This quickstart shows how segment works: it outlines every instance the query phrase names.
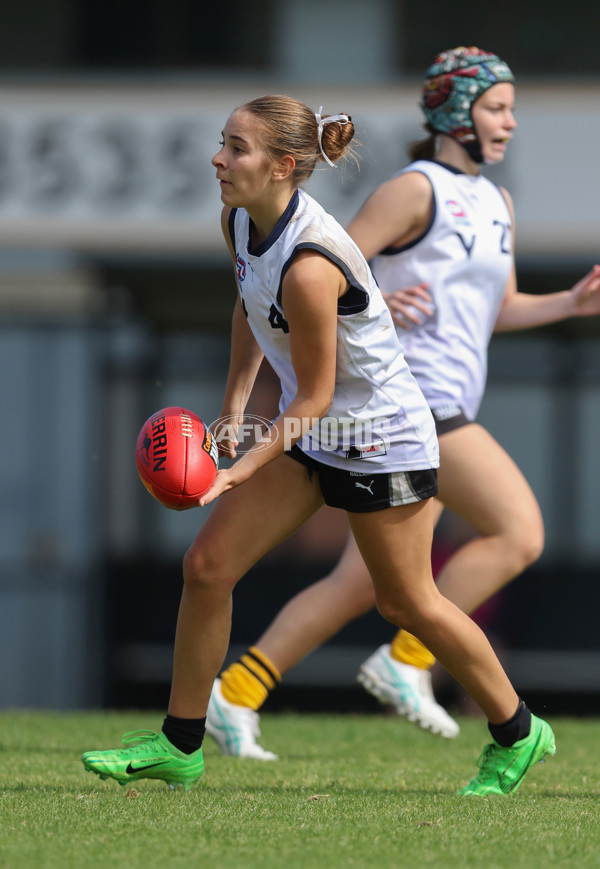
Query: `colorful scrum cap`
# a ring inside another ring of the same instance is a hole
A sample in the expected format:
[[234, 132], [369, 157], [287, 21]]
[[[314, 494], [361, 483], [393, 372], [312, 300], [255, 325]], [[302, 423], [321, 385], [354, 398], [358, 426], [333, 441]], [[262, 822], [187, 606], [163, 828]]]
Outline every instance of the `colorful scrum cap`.
[[440, 53], [426, 72], [421, 105], [429, 127], [435, 132], [447, 134], [465, 147], [470, 157], [478, 163], [482, 162], [481, 147], [472, 120], [472, 107], [476, 100], [492, 85], [502, 82], [514, 83], [514, 77], [507, 64], [496, 55], [477, 48], [478, 47], [460, 47]]

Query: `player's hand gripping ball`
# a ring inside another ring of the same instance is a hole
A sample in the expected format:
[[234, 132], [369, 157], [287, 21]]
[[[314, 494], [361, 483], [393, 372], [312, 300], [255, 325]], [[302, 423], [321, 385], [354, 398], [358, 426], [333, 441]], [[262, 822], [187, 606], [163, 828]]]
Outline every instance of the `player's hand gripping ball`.
[[137, 469], [143, 484], [153, 497], [166, 507], [177, 510], [184, 510], [197, 506], [200, 498], [211, 486], [215, 478], [218, 465], [218, 448], [212, 434], [199, 417], [191, 411], [178, 407], [168, 407], [154, 413], [143, 425], [137, 438], [136, 451]]

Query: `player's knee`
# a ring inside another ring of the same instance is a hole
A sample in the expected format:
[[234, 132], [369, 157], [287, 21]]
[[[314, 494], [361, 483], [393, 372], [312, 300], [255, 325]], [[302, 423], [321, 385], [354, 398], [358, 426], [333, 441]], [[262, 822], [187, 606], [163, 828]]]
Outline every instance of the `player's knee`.
[[543, 523], [540, 516], [528, 517], [528, 521], [518, 524], [516, 535], [511, 548], [514, 556], [518, 561], [516, 568], [516, 572], [521, 572], [534, 563], [539, 559], [543, 551], [545, 539]]
[[536, 562], [540, 557], [543, 551], [544, 543], [543, 534], [541, 537], [536, 540], [530, 538], [523, 546], [521, 550], [521, 555], [523, 563], [522, 569], [525, 569]]
[[415, 626], [420, 624], [425, 617], [421, 606], [416, 602], [399, 598], [395, 596], [378, 595], [377, 600], [377, 609], [382, 617], [396, 626], [404, 628], [414, 634]]
[[387, 600], [378, 598], [376, 603], [378, 612], [382, 617], [393, 624], [401, 624], [401, 616], [397, 608], [393, 604], [392, 602]]
[[183, 561], [183, 575], [184, 583], [187, 589], [197, 591], [205, 590], [210, 591], [219, 588], [226, 588], [230, 590], [235, 584], [235, 580], [228, 576], [224, 566], [223, 559], [216, 558], [205, 548], [193, 546], [186, 552]]

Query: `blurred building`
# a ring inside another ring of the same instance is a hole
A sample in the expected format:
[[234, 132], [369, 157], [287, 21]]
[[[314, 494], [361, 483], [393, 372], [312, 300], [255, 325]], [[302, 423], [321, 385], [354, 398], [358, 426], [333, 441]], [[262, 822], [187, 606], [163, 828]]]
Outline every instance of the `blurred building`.
[[[406, 145], [420, 136], [419, 90], [422, 73], [438, 50], [460, 44], [477, 44], [500, 53], [516, 71], [518, 132], [505, 163], [488, 174], [512, 192], [517, 214], [517, 263], [522, 291], [546, 292], [569, 287], [600, 258], [597, 143], [600, 139], [600, 73], [595, 42], [600, 12], [577, 0], [566, 11], [558, 2], [449, 5], [387, 0], [302, 0], [231, 0], [223, 9], [195, 0], [144, 3], [123, 0], [114, 8], [97, 0], [38, 0], [34, 13], [23, 3], [5, 0], [0, 15], [0, 385], [5, 423], [0, 500], [0, 705], [59, 708], [163, 702], [170, 675], [170, 652], [180, 588], [180, 560], [204, 512], [170, 513], [151, 500], [137, 479], [133, 451], [138, 428], [150, 412], [170, 404], [188, 405], [208, 421], [218, 417], [228, 358], [228, 328], [236, 292], [219, 226], [219, 193], [210, 162], [231, 109], [262, 92], [288, 92], [327, 112], [349, 111], [357, 123], [362, 166], [315, 173], [309, 188], [344, 224], [376, 185], [404, 164]], [[596, 582], [600, 561], [600, 458], [596, 445], [600, 419], [600, 322], [572, 321], [525, 334], [497, 336], [491, 345], [489, 386], [480, 419], [519, 462], [539, 498], [547, 525], [547, 546], [540, 563], [505, 593], [490, 625], [507, 645], [507, 667], [520, 689], [569, 700], [600, 688], [600, 645], [594, 619], [600, 603]], [[254, 570], [238, 589], [232, 648], [254, 641], [283, 602], [333, 564], [345, 537], [345, 522], [335, 511], [325, 511]], [[391, 636], [391, 627], [374, 614], [351, 627], [287, 678], [289, 685], [352, 685], [356, 666], [370, 648]], [[253, 400], [267, 408], [277, 400], [267, 371]], [[439, 531], [447, 547], [463, 531], [448, 520]]]

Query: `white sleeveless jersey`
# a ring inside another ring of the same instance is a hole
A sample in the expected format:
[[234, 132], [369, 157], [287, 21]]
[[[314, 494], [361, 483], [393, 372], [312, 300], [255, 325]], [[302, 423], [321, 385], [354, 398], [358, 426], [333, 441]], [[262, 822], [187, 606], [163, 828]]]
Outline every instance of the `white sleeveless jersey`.
[[361, 252], [340, 225], [311, 196], [298, 189], [270, 235], [254, 249], [249, 249], [250, 217], [244, 209], [232, 209], [229, 219], [229, 230], [236, 256], [237, 281], [242, 304], [255, 338], [281, 382], [280, 413], [286, 409], [297, 394], [297, 382], [291, 359], [288, 327], [282, 295], [282, 282], [295, 254], [304, 249], [317, 250], [338, 266], [349, 281], [349, 289], [338, 302], [336, 378], [333, 402], [322, 423], [298, 443], [302, 450], [325, 464], [365, 473], [431, 468], [438, 466], [438, 449], [433, 420], [426, 402], [404, 358], [388, 308]]
[[487, 372], [487, 349], [504, 295], [512, 264], [511, 217], [505, 200], [499, 188], [485, 177], [463, 174], [444, 164], [423, 160], [412, 163], [400, 174], [417, 171], [427, 176], [433, 188], [433, 216], [429, 227], [422, 237], [402, 248], [385, 250], [371, 261], [372, 270], [384, 294], [427, 281], [434, 304], [434, 313], [419, 326], [413, 326], [408, 330], [398, 327], [398, 333], [408, 363], [432, 409], [460, 407], [469, 419], [475, 418], [483, 396]]

